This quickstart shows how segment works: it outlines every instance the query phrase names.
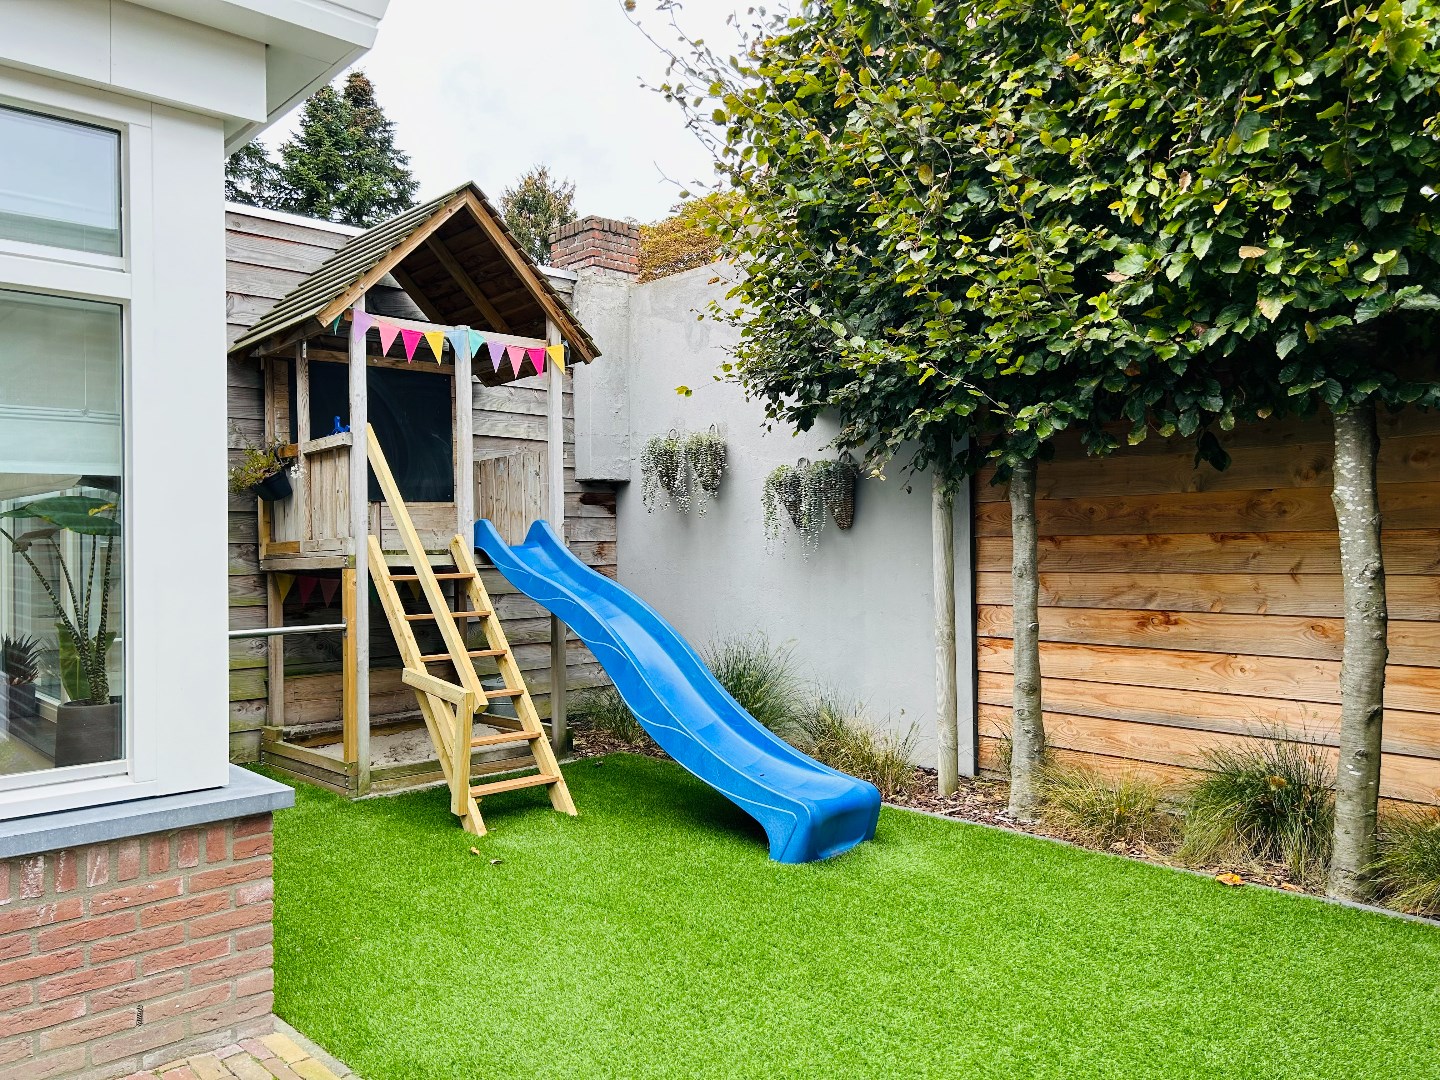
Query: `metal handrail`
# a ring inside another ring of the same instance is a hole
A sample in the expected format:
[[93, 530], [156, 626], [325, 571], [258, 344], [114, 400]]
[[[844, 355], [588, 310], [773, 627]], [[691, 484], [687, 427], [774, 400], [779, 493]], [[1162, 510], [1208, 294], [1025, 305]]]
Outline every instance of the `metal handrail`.
[[279, 627], [269, 627], [253, 629], [233, 629], [228, 631], [228, 638], [239, 639], [330, 632], [339, 632], [343, 633], [347, 631], [347, 622], [314, 624]]

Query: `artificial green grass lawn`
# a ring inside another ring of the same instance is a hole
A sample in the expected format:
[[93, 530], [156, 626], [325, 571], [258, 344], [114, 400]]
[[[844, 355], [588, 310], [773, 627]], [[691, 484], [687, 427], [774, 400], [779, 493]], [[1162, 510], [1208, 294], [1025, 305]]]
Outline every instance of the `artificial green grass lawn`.
[[443, 789], [354, 803], [302, 786], [294, 809], [276, 815], [276, 1011], [369, 1080], [588, 1077], [1288, 1077], [1440, 1078], [1440, 929], [1255, 888], [1229, 889], [1204, 878], [1021, 836], [885, 808], [876, 840], [830, 862], [796, 867], [770, 863], [760, 831], [725, 800], [669, 762], [622, 754], [565, 766], [580, 818], [553, 813], [542, 789], [486, 798], [487, 837], [478, 840], [457, 829]]

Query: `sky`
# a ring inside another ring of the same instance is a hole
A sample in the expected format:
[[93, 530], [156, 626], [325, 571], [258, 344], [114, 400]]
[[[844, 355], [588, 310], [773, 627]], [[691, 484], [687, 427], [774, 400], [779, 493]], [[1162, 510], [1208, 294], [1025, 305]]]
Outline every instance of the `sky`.
[[[373, 49], [355, 65], [369, 74], [383, 109], [395, 124], [397, 146], [409, 155], [422, 201], [472, 179], [494, 200], [526, 169], [540, 162], [576, 184], [576, 212], [648, 222], [664, 217], [680, 199], [681, 184], [713, 183], [712, 159], [684, 124], [680, 109], [640, 83], [662, 83], [668, 58], [631, 23], [618, 0], [391, 0]], [[739, 37], [725, 20], [737, 6], [733, 0], [686, 0], [677, 17], [688, 31], [729, 54]], [[675, 41], [667, 16], [656, 11], [657, 0], [637, 0], [635, 15], [662, 43]], [[294, 113], [262, 136], [272, 151], [295, 124]]]

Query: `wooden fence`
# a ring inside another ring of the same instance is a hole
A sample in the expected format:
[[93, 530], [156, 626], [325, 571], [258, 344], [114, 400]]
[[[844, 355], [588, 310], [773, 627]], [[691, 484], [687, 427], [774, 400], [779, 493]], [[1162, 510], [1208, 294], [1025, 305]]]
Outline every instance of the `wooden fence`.
[[[1234, 461], [1224, 473], [1196, 465], [1188, 439], [1153, 440], [1107, 459], [1086, 458], [1073, 444], [1039, 467], [1037, 480], [1043, 693], [1047, 735], [1058, 759], [1181, 781], [1207, 748], [1272, 735], [1334, 747], [1338, 728], [1343, 607], [1336, 524], [1330, 501], [1332, 444], [1327, 419], [1256, 424], [1222, 438]], [[1381, 418], [1380, 477], [1390, 623], [1382, 793], [1388, 799], [1440, 804], [1440, 415], [1409, 412]], [[1009, 509], [1005, 493], [985, 475], [975, 485], [978, 710], [982, 768], [997, 768], [1009, 727], [1011, 691], [1011, 607]]]

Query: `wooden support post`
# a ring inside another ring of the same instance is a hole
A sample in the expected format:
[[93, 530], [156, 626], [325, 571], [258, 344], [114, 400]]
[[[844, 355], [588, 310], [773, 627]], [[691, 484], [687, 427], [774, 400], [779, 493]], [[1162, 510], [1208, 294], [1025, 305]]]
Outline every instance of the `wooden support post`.
[[[366, 335], [351, 332], [349, 350], [349, 420], [352, 437], [349, 460], [350, 521], [351, 547], [353, 554], [353, 606], [347, 621], [347, 638], [353, 674], [353, 686], [357, 795], [369, 794], [371, 775], [369, 705], [369, 545], [368, 460], [365, 441], [368, 421], [367, 392]], [[362, 293], [354, 305], [357, 311], [364, 311], [365, 297]]]
[[295, 370], [296, 394], [294, 410], [295, 440], [298, 449], [297, 478], [295, 497], [301, 516], [299, 523], [299, 538], [302, 542], [314, 540], [313, 516], [309, 490], [309, 471], [304, 446], [312, 438], [309, 425], [310, 399], [308, 342], [303, 341], [296, 346]]
[[356, 651], [356, 638], [354, 632], [356, 607], [355, 576], [354, 569], [341, 570], [341, 588], [342, 618], [347, 627], [343, 640], [342, 671], [342, 753], [344, 762], [349, 766], [358, 763], [358, 706], [355, 674], [358, 666]]
[[[547, 441], [549, 504], [547, 510], [547, 519], [561, 542], [565, 543], [564, 404], [564, 377], [559, 367], [552, 362], [547, 372]], [[569, 747], [569, 735], [566, 717], [567, 629], [559, 618], [551, 616], [551, 729], [552, 743], [557, 753], [565, 753]], [[546, 318], [546, 344], [557, 344], [563, 340], [558, 327], [553, 320]]]
[[[285, 711], [284, 690], [284, 635], [272, 635], [267, 638], [267, 727], [284, 728]], [[278, 628], [284, 625], [283, 604], [275, 574], [266, 572], [266, 626]]]
[[[454, 359], [455, 459], [456, 466], [455, 493], [458, 533], [468, 539], [473, 535], [475, 499], [474, 480], [475, 472], [472, 361], [467, 348], [457, 350]], [[461, 331], [468, 334], [468, 328]]]
[[932, 476], [932, 557], [935, 653], [936, 723], [938, 751], [937, 771], [938, 790], [941, 795], [953, 795], [958, 787], [958, 692], [956, 666], [956, 621], [954, 549], [954, 509], [953, 494], [937, 469]]

